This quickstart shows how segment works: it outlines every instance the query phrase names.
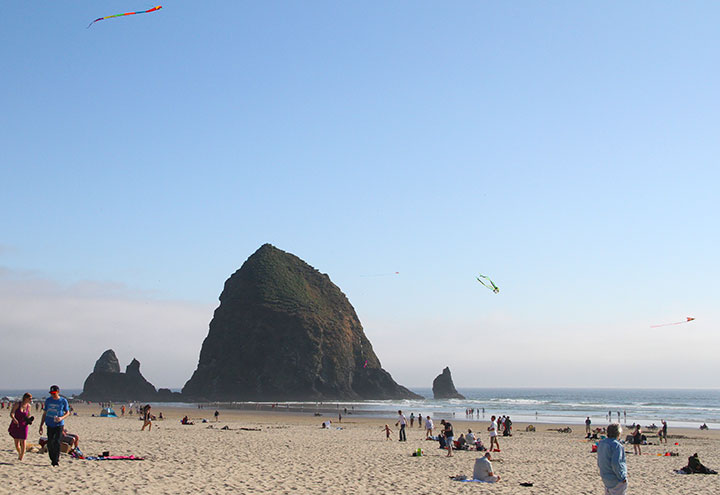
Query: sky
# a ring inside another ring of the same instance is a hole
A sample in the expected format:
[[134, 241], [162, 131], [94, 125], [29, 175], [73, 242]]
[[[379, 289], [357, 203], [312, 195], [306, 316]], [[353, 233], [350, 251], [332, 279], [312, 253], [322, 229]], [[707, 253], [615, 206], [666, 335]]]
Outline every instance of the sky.
[[[448, 365], [458, 387], [717, 387], [719, 243], [720, 67], [718, 60], [720, 3], [707, 1], [542, 1], [249, 2], [168, 0], [158, 12], [88, 23], [97, 17], [150, 8], [156, 4], [124, 0], [43, 1], [4, 4], [0, 31], [0, 389], [39, 388], [54, 383], [78, 389], [104, 350], [114, 348], [123, 368], [136, 357], [144, 376], [157, 387], [181, 388], [193, 372], [224, 282], [264, 242], [295, 254], [331, 278], [350, 299], [384, 368], [406, 387], [426, 387]], [[474, 280], [477, 274], [489, 275], [501, 289], [496, 295]], [[689, 315], [697, 319], [689, 324], [655, 328], [650, 325], [682, 321]]]

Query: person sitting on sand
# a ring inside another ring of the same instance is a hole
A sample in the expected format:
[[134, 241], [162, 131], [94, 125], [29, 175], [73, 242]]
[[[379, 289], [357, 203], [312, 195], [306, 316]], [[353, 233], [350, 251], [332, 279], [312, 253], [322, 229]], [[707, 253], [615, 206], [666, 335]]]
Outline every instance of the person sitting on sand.
[[66, 428], [63, 427], [61, 442], [69, 445], [73, 448], [77, 448], [79, 444], [79, 436], [76, 434], [69, 433]]
[[688, 458], [688, 465], [679, 470], [686, 474], [718, 474], [717, 471], [708, 468], [703, 465], [700, 461], [697, 452]]
[[194, 423], [189, 420], [188, 416], [184, 416], [181, 421], [181, 424], [186, 425], [194, 425]]
[[491, 453], [487, 451], [484, 456], [478, 459], [476, 459], [473, 471], [473, 479], [492, 483], [500, 481], [500, 476], [494, 473], [491, 462]]
[[471, 429], [468, 429], [468, 431], [465, 437], [466, 442], [470, 445], [474, 445], [476, 441], [476, 439]]
[[709, 428], [706, 423], [702, 423], [704, 424], [700, 426], [700, 430], [708, 430]]
[[386, 440], [388, 440], [389, 441], [391, 439], [390, 436], [392, 432], [391, 428], [386, 424], [383, 429], [385, 431], [386, 435]]
[[462, 435], [462, 432], [455, 443], [456, 448], [459, 450], [467, 450], [467, 441], [463, 433]]

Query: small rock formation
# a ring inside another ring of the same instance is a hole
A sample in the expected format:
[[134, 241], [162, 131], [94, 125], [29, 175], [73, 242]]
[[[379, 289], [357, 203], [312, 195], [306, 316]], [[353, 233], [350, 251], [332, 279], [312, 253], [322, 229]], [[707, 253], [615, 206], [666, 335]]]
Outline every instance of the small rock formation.
[[146, 380], [140, 372], [140, 363], [135, 358], [126, 368], [125, 373], [121, 373], [119, 363], [114, 351], [110, 349], [104, 352], [95, 365], [94, 370], [85, 381], [80, 399], [94, 401], [131, 401], [135, 400], [146, 401], [155, 400], [157, 396], [156, 388]]
[[346, 297], [327, 275], [321, 273], [300, 259], [269, 244], [265, 243], [226, 282], [201, 350], [198, 367], [182, 391], [184, 399], [225, 400], [314, 400], [337, 399], [400, 399], [421, 397], [396, 383], [387, 371], [383, 370], [352, 306]]
[[434, 379], [432, 388], [434, 399], [466, 399], [463, 395], [459, 394], [454, 385], [449, 367], [446, 367], [441, 374]]

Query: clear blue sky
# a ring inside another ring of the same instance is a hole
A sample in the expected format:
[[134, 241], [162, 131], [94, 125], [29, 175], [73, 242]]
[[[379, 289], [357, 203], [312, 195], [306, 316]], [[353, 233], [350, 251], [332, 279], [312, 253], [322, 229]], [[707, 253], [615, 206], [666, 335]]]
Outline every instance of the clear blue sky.
[[[123, 366], [137, 356], [146, 377], [157, 386], [181, 386], [192, 373], [224, 280], [265, 241], [295, 254], [329, 276], [349, 296], [385, 368], [407, 386], [426, 386], [447, 365], [459, 386], [685, 386], [692, 372], [702, 386], [717, 386], [718, 288], [720, 107], [718, 2], [516, 2], [456, 1], [332, 2], [167, 1], [160, 12], [88, 23], [97, 17], [153, 7], [153, 2], [91, 1], [6, 2], [0, 21], [0, 294], [0, 335], [18, 351], [0, 361], [0, 387], [43, 386], [56, 378], [78, 387], [104, 349], [115, 348]], [[475, 282], [476, 273], [489, 274], [502, 289], [496, 296]], [[43, 356], [49, 341], [74, 363], [60, 371], [58, 357]], [[649, 325], [680, 320], [695, 315], [693, 324], [654, 330]], [[25, 384], [12, 372], [27, 361], [34, 363]], [[400, 276], [367, 277], [398, 271]]]

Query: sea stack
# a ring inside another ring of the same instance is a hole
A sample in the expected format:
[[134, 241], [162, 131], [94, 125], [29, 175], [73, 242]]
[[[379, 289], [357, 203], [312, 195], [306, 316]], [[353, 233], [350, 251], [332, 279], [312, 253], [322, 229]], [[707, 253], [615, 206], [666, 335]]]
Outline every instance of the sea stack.
[[466, 399], [463, 395], [459, 394], [454, 385], [449, 367], [446, 367], [441, 374], [434, 379], [432, 388], [434, 399]]
[[266, 243], [258, 249], [226, 282], [201, 350], [198, 367], [182, 391], [184, 397], [211, 401], [247, 400], [403, 399], [422, 398], [396, 383], [382, 367], [349, 300], [326, 274], [321, 273], [299, 258]]
[[97, 361], [93, 371], [85, 381], [80, 399], [94, 401], [131, 401], [135, 400], [146, 401], [157, 399], [155, 387], [146, 380], [140, 372], [140, 363], [135, 358], [126, 368], [125, 374], [121, 372], [119, 362], [113, 350], [109, 349], [105, 351]]

